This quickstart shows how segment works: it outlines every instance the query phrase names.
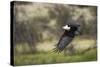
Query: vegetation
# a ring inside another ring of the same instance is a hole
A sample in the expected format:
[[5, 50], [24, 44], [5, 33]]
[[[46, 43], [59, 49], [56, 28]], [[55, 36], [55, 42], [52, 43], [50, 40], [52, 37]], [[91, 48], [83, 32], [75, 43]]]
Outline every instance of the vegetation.
[[[95, 48], [90, 48], [89, 50], [85, 50], [89, 48], [89, 46], [95, 46], [95, 40], [91, 39], [84, 39], [80, 40], [79, 38], [76, 38], [73, 42], [75, 49], [74, 48], [75, 52], [72, 52], [70, 49], [65, 55], [64, 52], [60, 53], [59, 54], [52, 51], [52, 45], [51, 47], [49, 46], [45, 48], [44, 46], [43, 48], [44, 44], [46, 46], [43, 42], [43, 45], [41, 42], [42, 46], [42, 48], [40, 45], [37, 45], [41, 47], [38, 47], [38, 51], [37, 51], [34, 53], [31, 52], [31, 50], [29, 51], [28, 52], [29, 48], [26, 46], [21, 46], [24, 48], [20, 48], [20, 46], [17, 46], [17, 49], [20, 51], [16, 52], [15, 51], [14, 57], [14, 61], [15, 65], [20, 65], [35, 64], [47, 64], [58, 63], [62, 63], [77, 62], [92, 61], [96, 61], [97, 59], [97, 49]], [[50, 43], [46, 44], [49, 45], [50, 45]], [[79, 46], [80, 44], [80, 48]]]
[[[13, 21], [13, 26], [14, 32], [13, 30], [14, 36], [13, 35], [14, 39], [13, 38], [14, 45], [14, 64], [17, 65], [37, 64], [58, 63], [74, 62], [87, 61], [93, 61], [97, 59], [96, 47], [97, 33], [97, 7], [95, 6], [91, 6], [73, 5], [60, 4], [42, 3], [35, 3], [19, 1], [18, 2], [14, 2], [14, 13], [13, 17], [14, 17]], [[66, 24], [70, 21], [71, 21], [74, 20], [80, 24], [81, 26], [81, 30], [80, 35], [76, 36], [76, 37], [71, 44], [72, 44], [73, 48], [70, 49], [70, 45], [65, 51], [65, 55], [63, 52], [60, 54], [54, 53], [52, 50], [55, 46], [59, 40], [59, 39], [63, 32], [62, 27], [62, 26]], [[96, 48], [91, 48], [94, 47]]]
[[91, 61], [96, 61], [97, 60], [96, 56], [97, 58], [96, 49], [91, 49], [93, 50], [87, 51], [87, 52], [83, 54], [69, 55], [66, 56], [62, 53], [60, 54], [48, 52], [38, 52], [34, 54], [28, 54], [16, 55], [14, 59], [15, 61], [15, 65], [21, 65], [34, 64], [49, 64], [60, 63], [64, 63], [77, 62]]

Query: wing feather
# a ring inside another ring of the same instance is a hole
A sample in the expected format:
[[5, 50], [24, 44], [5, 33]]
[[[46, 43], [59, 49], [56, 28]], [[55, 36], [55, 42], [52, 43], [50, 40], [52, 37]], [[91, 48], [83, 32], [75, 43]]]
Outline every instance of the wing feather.
[[74, 38], [70, 37], [66, 36], [66, 37], [61, 38], [57, 45], [56, 44], [56, 48], [54, 48], [54, 51], [57, 52], [61, 52], [65, 49], [66, 45], [67, 47], [68, 45], [72, 40]]

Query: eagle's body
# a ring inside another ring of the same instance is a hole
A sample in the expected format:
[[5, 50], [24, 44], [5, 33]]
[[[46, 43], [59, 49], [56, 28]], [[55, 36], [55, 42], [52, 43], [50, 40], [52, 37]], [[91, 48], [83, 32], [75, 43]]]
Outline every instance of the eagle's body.
[[55, 51], [58, 52], [62, 52], [69, 44], [73, 39], [78, 32], [79, 32], [79, 27], [81, 27], [77, 24], [67, 24], [67, 25], [63, 27], [64, 31], [64, 32], [61, 37], [57, 45], [56, 46]]

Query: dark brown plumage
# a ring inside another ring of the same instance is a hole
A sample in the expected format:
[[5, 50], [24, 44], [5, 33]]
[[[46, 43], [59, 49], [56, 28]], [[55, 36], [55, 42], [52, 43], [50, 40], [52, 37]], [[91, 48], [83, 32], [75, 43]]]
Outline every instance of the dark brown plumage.
[[[67, 24], [68, 27], [65, 27], [64, 33], [62, 35], [60, 38], [59, 42], [57, 43], [56, 47], [54, 49], [54, 51], [59, 53], [59, 52], [62, 52], [65, 49], [65, 47], [67, 47], [69, 45], [69, 43], [71, 43], [72, 40], [73, 40], [73, 38], [75, 37], [75, 35], [79, 33], [79, 28], [80, 28], [80, 25], [79, 24]], [[66, 29], [69, 28], [69, 30]], [[70, 28], [69, 28], [70, 27]]]

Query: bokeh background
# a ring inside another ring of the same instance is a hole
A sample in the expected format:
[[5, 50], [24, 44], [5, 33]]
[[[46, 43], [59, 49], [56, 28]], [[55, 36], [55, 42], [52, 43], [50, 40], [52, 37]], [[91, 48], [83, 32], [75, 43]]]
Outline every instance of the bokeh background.
[[[69, 4], [71, 5], [64, 4], [46, 3], [29, 2], [17, 1], [14, 3], [13, 9], [14, 7], [13, 14], [14, 14], [13, 19], [13, 32], [14, 52], [14, 65], [18, 65], [37, 64], [44, 64], [63, 63], [76, 62], [89, 61], [96, 61], [97, 59], [97, 44], [96, 46], [97, 40], [97, 8], [96, 6], [80, 5], [75, 5]], [[81, 27], [81, 31], [79, 35], [75, 37], [71, 44], [61, 53], [59, 54], [52, 51], [54, 50], [52, 50], [58, 42], [60, 38], [60, 37], [64, 31], [62, 28], [62, 26], [69, 22], [67, 21], [73, 21], [71, 20], [75, 20], [80, 23]]]

